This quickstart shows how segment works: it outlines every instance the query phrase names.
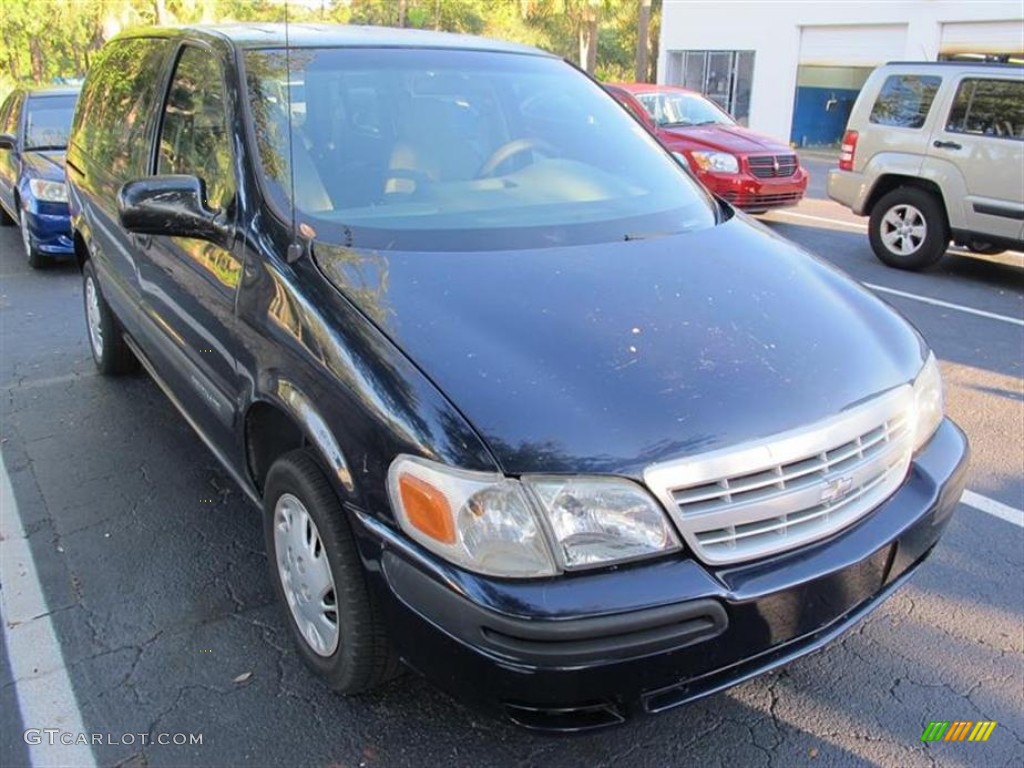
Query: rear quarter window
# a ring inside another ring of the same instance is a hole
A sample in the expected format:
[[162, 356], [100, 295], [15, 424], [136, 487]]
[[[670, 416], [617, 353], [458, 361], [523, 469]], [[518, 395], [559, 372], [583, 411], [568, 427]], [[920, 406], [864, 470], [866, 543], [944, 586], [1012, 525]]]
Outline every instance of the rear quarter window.
[[111, 42], [90, 72], [80, 96], [72, 129], [73, 153], [77, 156], [83, 153], [90, 163], [105, 169], [121, 180], [144, 174], [150, 148], [149, 131], [154, 114], [154, 108], [163, 80], [168, 40], [156, 38], [129, 38]]
[[924, 125], [941, 82], [941, 76], [891, 75], [884, 82], [872, 109], [869, 119], [872, 124], [918, 129]]

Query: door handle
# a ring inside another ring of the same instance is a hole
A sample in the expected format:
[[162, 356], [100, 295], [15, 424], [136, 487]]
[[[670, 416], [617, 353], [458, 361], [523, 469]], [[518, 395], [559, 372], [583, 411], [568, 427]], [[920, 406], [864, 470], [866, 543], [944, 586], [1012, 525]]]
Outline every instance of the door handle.
[[933, 143], [934, 148], [959, 150], [962, 149], [962, 145], [954, 141], [949, 141], [935, 140]]
[[152, 235], [136, 235], [136, 242], [137, 246], [147, 250], [151, 246], [153, 239]]

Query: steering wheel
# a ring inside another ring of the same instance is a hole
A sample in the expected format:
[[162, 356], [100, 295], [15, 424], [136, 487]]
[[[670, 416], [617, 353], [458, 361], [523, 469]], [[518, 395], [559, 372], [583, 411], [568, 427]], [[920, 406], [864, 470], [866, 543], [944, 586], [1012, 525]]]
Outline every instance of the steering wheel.
[[500, 166], [513, 157], [528, 151], [539, 150], [549, 155], [556, 155], [557, 151], [551, 144], [543, 140], [534, 138], [522, 138], [509, 141], [498, 148], [481, 167], [475, 177], [481, 179], [491, 177]]

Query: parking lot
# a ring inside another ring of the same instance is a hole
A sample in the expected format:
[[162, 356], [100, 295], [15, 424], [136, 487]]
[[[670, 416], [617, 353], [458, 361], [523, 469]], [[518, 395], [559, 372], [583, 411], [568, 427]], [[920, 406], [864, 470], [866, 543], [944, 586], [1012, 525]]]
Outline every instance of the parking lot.
[[[11, 503], [16, 504], [64, 663], [0, 653], [1, 765], [28, 764], [24, 730], [76, 726], [34, 719], [57, 713], [77, 715], [85, 732], [105, 735], [90, 751], [97, 765], [403, 766], [408, 765], [568, 766], [675, 765], [1021, 765], [1024, 761], [1024, 434], [1024, 263], [1018, 253], [985, 258], [949, 256], [929, 274], [900, 273], [884, 267], [872, 256], [862, 221], [823, 197], [827, 160], [808, 156], [812, 192], [799, 207], [763, 216], [765, 225], [869, 285], [913, 322], [934, 348], [944, 372], [948, 412], [968, 433], [974, 450], [967, 494], [939, 548], [912, 581], [854, 631], [824, 651], [717, 697], [597, 735], [562, 738], [535, 735], [469, 712], [409, 673], [378, 693], [347, 699], [336, 697], [308, 673], [293, 650], [283, 613], [272, 597], [258, 515], [153, 382], [143, 374], [116, 381], [96, 376], [85, 337], [78, 270], [71, 264], [33, 272], [25, 263], [16, 228], [0, 229], [0, 368], [2, 455], [14, 499], [5, 498], [3, 534], [11, 537]], [[932, 720], [998, 721], [987, 743], [921, 743], [922, 730]], [[144, 744], [140, 734], [202, 734], [202, 744]], [[76, 702], [59, 697], [64, 675]], [[11, 638], [24, 629], [5, 615]]]

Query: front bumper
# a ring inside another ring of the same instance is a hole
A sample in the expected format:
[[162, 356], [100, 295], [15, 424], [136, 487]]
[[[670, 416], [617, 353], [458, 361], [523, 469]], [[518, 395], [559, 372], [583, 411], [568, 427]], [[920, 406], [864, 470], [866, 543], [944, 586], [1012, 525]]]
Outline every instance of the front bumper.
[[732, 174], [702, 174], [698, 177], [710, 191], [741, 210], [758, 211], [798, 204], [805, 194], [809, 178], [808, 172], [799, 166], [793, 176], [770, 178], [758, 178], [748, 173]]
[[362, 514], [359, 539], [398, 650], [405, 662], [454, 695], [535, 729], [577, 731], [615, 724], [633, 715], [658, 712], [713, 694], [820, 648], [878, 606], [929, 554], [947, 525], [964, 486], [968, 452], [966, 437], [948, 419], [914, 460], [906, 481], [892, 497], [851, 527], [822, 542], [772, 558], [715, 569], [683, 557], [545, 580], [517, 581], [486, 578], [455, 569], [418, 550], [380, 522]]
[[27, 224], [31, 244], [41, 252], [51, 256], [72, 255], [74, 250], [70, 224], [70, 216], [67, 204], [45, 203], [38, 203], [26, 205], [24, 212], [24, 219]]

